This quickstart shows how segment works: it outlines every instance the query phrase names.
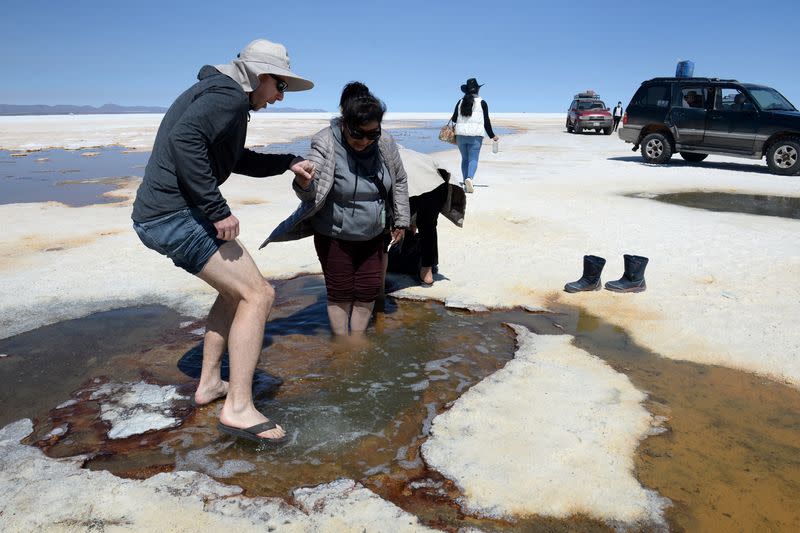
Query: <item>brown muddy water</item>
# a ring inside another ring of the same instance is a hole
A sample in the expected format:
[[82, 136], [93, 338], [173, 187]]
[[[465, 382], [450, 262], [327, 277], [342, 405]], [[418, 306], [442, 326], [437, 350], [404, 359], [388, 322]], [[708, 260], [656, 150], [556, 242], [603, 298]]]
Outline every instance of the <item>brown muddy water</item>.
[[662, 194], [641, 193], [632, 195], [634, 197], [652, 199], [658, 201], [672, 204], [718, 212], [731, 212], [796, 219], [800, 219], [800, 197], [776, 196], [765, 195], [694, 191]]
[[[37, 418], [31, 441], [54, 457], [86, 453], [92, 456], [86, 467], [139, 478], [174, 469], [198, 470], [224, 482], [243, 486], [249, 496], [290, 496], [291, 490], [349, 476], [422, 519], [426, 524], [450, 531], [470, 525], [486, 531], [612, 531], [611, 526], [585, 517], [558, 520], [535, 517], [512, 523], [467, 516], [455, 505], [459, 489], [425, 466], [418, 453], [433, 417], [479, 380], [498, 369], [514, 356], [515, 340], [506, 323], [521, 324], [540, 334], [573, 334], [578, 346], [600, 357], [650, 395], [645, 405], [652, 413], [666, 417], [666, 432], [643, 440], [636, 456], [636, 474], [641, 483], [673, 501], [666, 516], [671, 531], [800, 531], [800, 390], [735, 370], [664, 359], [634, 344], [624, 331], [572, 307], [554, 303], [549, 314], [513, 310], [471, 314], [449, 310], [439, 304], [389, 300], [386, 313], [378, 316], [367, 340], [360, 345], [341, 344], [330, 337], [324, 307], [324, 287], [319, 277], [307, 276], [276, 283], [279, 300], [269, 322], [260, 367], [284, 380], [277, 392], [258, 399], [259, 408], [285, 424], [293, 440], [282, 448], [265, 450], [218, 435], [215, 425], [219, 404], [194, 409], [185, 402], [178, 411], [182, 426], [111, 442], [87, 392], [96, 382], [145, 380], [161, 384], [182, 384], [182, 391], [190, 395], [194, 382], [175, 367], [178, 360], [197, 348], [199, 338], [190, 331], [202, 323], [180, 326], [182, 318], [162, 306], [124, 309], [58, 324], [0, 341], [0, 379], [15, 384], [13, 393], [2, 396], [2, 423], [29, 415]], [[78, 403], [65, 409], [50, 409], [72, 397]], [[44, 438], [56, 427], [68, 428], [62, 436]]]

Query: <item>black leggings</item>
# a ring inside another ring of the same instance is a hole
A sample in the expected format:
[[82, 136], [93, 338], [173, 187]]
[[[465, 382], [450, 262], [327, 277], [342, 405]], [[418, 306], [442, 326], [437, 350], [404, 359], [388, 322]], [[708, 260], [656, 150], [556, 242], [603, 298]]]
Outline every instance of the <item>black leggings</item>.
[[448, 184], [444, 183], [435, 189], [421, 195], [410, 198], [410, 208], [412, 215], [416, 212], [416, 226], [418, 230], [420, 253], [420, 267], [432, 267], [438, 265], [438, 239], [437, 226], [439, 214], [447, 199]]

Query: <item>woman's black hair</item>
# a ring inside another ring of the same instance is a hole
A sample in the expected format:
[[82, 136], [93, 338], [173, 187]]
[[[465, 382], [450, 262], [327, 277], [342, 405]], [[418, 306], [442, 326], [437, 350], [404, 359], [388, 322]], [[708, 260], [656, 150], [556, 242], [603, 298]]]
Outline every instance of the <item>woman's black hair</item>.
[[465, 91], [465, 96], [462, 100], [460, 114], [466, 117], [470, 117], [473, 112], [474, 99], [479, 91], [479, 87], [476, 87], [470, 90]]
[[366, 85], [357, 81], [346, 84], [342, 91], [339, 105], [343, 122], [351, 128], [355, 128], [372, 121], [382, 122], [383, 115], [386, 111], [386, 107], [384, 103], [372, 94]]

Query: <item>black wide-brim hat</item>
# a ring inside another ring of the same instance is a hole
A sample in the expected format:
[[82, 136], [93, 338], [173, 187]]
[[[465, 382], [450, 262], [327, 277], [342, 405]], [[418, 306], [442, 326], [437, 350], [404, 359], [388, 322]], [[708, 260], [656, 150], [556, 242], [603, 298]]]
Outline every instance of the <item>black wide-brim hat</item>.
[[461, 85], [461, 91], [466, 94], [477, 91], [484, 84], [479, 84], [475, 78], [469, 78], [466, 83]]

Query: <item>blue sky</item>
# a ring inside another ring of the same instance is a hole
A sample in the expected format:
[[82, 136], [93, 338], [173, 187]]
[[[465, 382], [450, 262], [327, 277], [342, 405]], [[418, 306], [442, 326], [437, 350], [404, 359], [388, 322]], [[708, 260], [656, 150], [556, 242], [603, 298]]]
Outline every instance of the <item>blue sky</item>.
[[316, 82], [313, 91], [288, 94], [281, 106], [335, 110], [343, 83], [361, 79], [395, 112], [449, 112], [460, 95], [459, 86], [469, 77], [477, 77], [492, 112], [560, 112], [566, 109], [574, 92], [593, 87], [612, 106], [618, 99], [626, 103], [642, 80], [674, 73], [677, 60], [693, 59], [697, 76], [727, 77], [771, 85], [800, 106], [800, 69], [796, 69], [796, 40], [792, 39], [799, 9], [794, 2], [776, 1], [765, 3], [734, 1], [703, 2], [465, 1], [410, 0], [213, 2], [150, 2], [5, 0], [0, 21], [0, 104], [167, 105], [194, 80], [201, 65], [227, 63], [251, 39], [264, 37], [287, 45], [294, 70]]

